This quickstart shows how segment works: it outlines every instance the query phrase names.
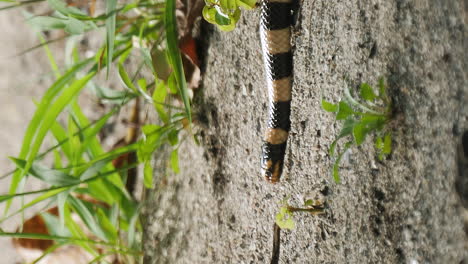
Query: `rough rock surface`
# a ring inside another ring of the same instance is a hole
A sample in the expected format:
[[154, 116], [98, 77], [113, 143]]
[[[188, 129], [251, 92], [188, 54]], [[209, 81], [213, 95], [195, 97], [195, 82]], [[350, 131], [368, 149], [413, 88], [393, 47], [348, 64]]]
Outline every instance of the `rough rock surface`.
[[[265, 125], [267, 107], [257, 23], [259, 12], [245, 12], [235, 32], [223, 33], [211, 28], [203, 37], [207, 39], [206, 66], [202, 91], [198, 93], [194, 102], [201, 129], [201, 144], [197, 146], [187, 140], [180, 152], [181, 174], [173, 175], [161, 170], [155, 174], [156, 188], [149, 196], [145, 237], [146, 263], [268, 263], [271, 255], [272, 228], [279, 201], [288, 196], [292, 205], [300, 205], [305, 197], [326, 199], [326, 214], [318, 216], [295, 214], [296, 230], [282, 232], [280, 263], [466, 263], [468, 259], [467, 236], [464, 229], [464, 211], [460, 197], [467, 194], [457, 193], [455, 183], [468, 176], [466, 171], [458, 171], [457, 156], [461, 134], [468, 129], [467, 46], [466, 25], [468, 2], [459, 0], [330, 1], [320, 0], [304, 0], [296, 26], [294, 58], [295, 76], [292, 107], [292, 130], [288, 145], [285, 175], [279, 185], [269, 185], [259, 177], [260, 142]], [[342, 184], [335, 184], [330, 176], [331, 158], [327, 155], [328, 147], [340, 129], [333, 116], [320, 109], [320, 97], [335, 101], [341, 99], [345, 87], [355, 88], [361, 81], [375, 84], [381, 75], [386, 78], [394, 104], [395, 118], [391, 128], [393, 136], [393, 155], [383, 162], [378, 162], [370, 139], [362, 147], [352, 149], [341, 169]]]

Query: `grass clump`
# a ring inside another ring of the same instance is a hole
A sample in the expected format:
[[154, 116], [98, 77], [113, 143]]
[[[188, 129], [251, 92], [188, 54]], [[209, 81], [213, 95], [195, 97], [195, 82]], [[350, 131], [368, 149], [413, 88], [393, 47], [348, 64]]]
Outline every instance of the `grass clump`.
[[[329, 155], [335, 158], [332, 173], [335, 182], [340, 183], [339, 168], [339, 164], [345, 152], [350, 148], [354, 146], [360, 146], [365, 140], [368, 135], [375, 134], [374, 144], [377, 151], [379, 160], [383, 160], [385, 156], [390, 154], [392, 149], [391, 144], [391, 133], [386, 131], [386, 124], [390, 121], [392, 112], [391, 101], [386, 91], [385, 81], [382, 77], [378, 83], [378, 92], [376, 93], [373, 87], [366, 83], [362, 83], [359, 87], [359, 99], [355, 99], [351, 94], [350, 89], [345, 89], [345, 98], [336, 104], [334, 104], [323, 99], [321, 103], [324, 110], [335, 114], [336, 120], [342, 122], [342, 129], [336, 138], [332, 143], [329, 150]], [[346, 141], [340, 153], [335, 151], [338, 141], [342, 139]]]
[[[136, 0], [119, 3], [115, 0], [106, 0], [104, 13], [94, 15], [94, 8], [82, 9], [71, 6], [62, 0], [46, 0], [51, 10], [50, 15], [35, 15], [26, 13], [27, 21], [37, 29], [42, 44], [38, 46], [46, 49], [56, 79], [37, 103], [37, 108], [26, 130], [19, 155], [11, 158], [17, 169], [7, 175], [11, 175], [10, 193], [0, 196], [0, 202], [7, 204], [1, 223], [41, 202], [46, 204], [40, 214], [48, 228], [48, 235], [23, 232], [10, 233], [1, 231], [0, 235], [23, 239], [51, 240], [55, 242], [53, 249], [71, 244], [81, 247], [94, 258], [93, 263], [107, 263], [105, 255], [114, 255], [122, 263], [138, 263], [142, 257], [140, 209], [141, 205], [126, 188], [130, 169], [143, 164], [145, 188], [152, 188], [153, 169], [151, 162], [154, 153], [162, 149], [163, 145], [170, 146], [171, 154], [169, 163], [175, 172], [179, 172], [178, 163], [179, 133], [185, 129], [189, 131], [192, 118], [190, 100], [178, 45], [178, 36], [175, 20], [175, 1]], [[118, 114], [120, 109], [138, 98], [152, 106], [159, 117], [158, 124], [141, 125], [142, 138], [129, 141], [111, 150], [106, 150], [97, 136], [112, 116]], [[75, 44], [68, 60], [73, 63], [59, 68], [43, 37], [42, 31], [62, 30], [69, 41], [73, 42], [71, 37], [97, 30], [105, 30], [105, 43], [89, 58], [81, 57]], [[110, 111], [93, 122], [87, 118], [77, 99], [85, 87], [93, 90], [99, 99], [111, 105]], [[105, 68], [106, 77], [115, 71], [122, 81], [124, 90], [113, 90], [100, 84], [97, 78]], [[48, 188], [27, 192], [23, 192], [23, 186], [31, 176], [47, 184]], [[33, 201], [21, 203], [20, 209], [10, 213], [12, 199], [21, 198], [35, 194]], [[7, 1], [8, 5], [0, 8], [1, 10], [33, 4], [40, 1]], [[126, 65], [130, 58], [141, 61], [137, 72], [128, 72]], [[43, 143], [49, 135], [56, 144], [41, 153]], [[138, 156], [135, 160], [128, 159], [120, 165], [116, 165], [115, 160], [131, 154]], [[145, 78], [139, 73], [144, 70], [151, 72], [151, 78]], [[54, 163], [47, 167], [44, 159], [50, 156]], [[57, 214], [47, 213], [50, 208], [56, 208]], [[78, 217], [84, 226], [78, 225], [73, 216]], [[182, 106], [174, 105], [176, 98], [182, 102]], [[41, 258], [54, 250], [46, 250]], [[66, 121], [58, 121], [60, 116], [65, 117]]]

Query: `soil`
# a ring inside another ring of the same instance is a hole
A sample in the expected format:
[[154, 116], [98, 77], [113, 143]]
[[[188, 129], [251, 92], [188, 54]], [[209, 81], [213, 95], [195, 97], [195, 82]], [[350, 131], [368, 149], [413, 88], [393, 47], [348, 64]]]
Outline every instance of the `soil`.
[[[291, 231], [282, 231], [280, 263], [468, 263], [468, 240], [464, 224], [467, 214], [462, 201], [467, 200], [466, 185], [468, 172], [461, 142], [462, 135], [468, 128], [467, 48], [466, 29], [468, 2], [459, 0], [333, 1], [303, 0], [294, 31], [294, 80], [292, 110], [292, 129], [288, 143], [285, 172], [281, 182], [275, 185], [268, 184], [259, 175], [259, 161], [261, 139], [266, 123], [267, 102], [258, 34], [259, 11], [244, 12], [237, 29], [227, 34], [207, 25], [202, 32], [205, 54], [203, 89], [197, 92], [194, 102], [197, 122], [194, 129], [200, 134], [200, 145], [187, 140], [180, 150], [180, 174], [159, 169], [155, 174], [156, 187], [149, 193], [145, 229], [145, 263], [269, 263], [271, 254], [274, 218], [280, 207], [279, 202], [288, 196], [291, 205], [301, 206], [305, 199], [325, 200], [325, 214], [317, 216], [297, 213], [294, 217], [297, 227]], [[330, 172], [333, 160], [328, 154], [328, 148], [341, 128], [332, 115], [322, 110], [320, 104], [321, 98], [336, 102], [341, 99], [345, 88], [355, 89], [362, 81], [375, 85], [379, 77], [384, 77], [393, 101], [394, 119], [389, 127], [393, 141], [392, 156], [378, 163], [372, 141], [368, 139], [365, 144], [348, 152], [340, 169], [342, 181], [339, 185], [333, 181]], [[157, 155], [156, 162], [166, 168], [163, 155]]]

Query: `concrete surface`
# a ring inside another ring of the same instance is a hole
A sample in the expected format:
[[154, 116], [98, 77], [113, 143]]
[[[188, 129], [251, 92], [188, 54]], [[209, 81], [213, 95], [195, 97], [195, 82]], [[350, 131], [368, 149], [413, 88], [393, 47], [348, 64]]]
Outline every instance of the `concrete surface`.
[[[398, 0], [342, 1], [304, 0], [294, 39], [294, 58], [295, 76], [292, 107], [292, 131], [288, 145], [285, 176], [279, 185], [269, 185], [259, 177], [260, 142], [264, 128], [267, 109], [257, 25], [258, 11], [245, 13], [234, 33], [224, 33], [211, 29], [202, 32], [207, 54], [203, 88], [194, 101], [201, 141], [199, 147], [187, 141], [181, 149], [180, 174], [174, 175], [161, 169], [155, 173], [156, 188], [148, 197], [145, 239], [146, 263], [269, 263], [272, 243], [272, 225], [281, 200], [289, 195], [291, 204], [300, 205], [305, 198], [321, 198], [326, 200], [326, 214], [319, 216], [296, 214], [296, 230], [282, 232], [280, 263], [468, 263], [468, 251], [461, 200], [455, 189], [456, 178], [468, 175], [457, 171], [457, 149], [461, 133], [468, 128], [467, 47], [466, 36], [467, 2], [459, 0]], [[394, 102], [395, 118], [391, 126], [394, 142], [392, 156], [383, 162], [377, 162], [371, 141], [350, 152], [341, 170], [342, 184], [334, 184], [330, 174], [331, 160], [327, 153], [328, 147], [340, 129], [333, 116], [320, 109], [320, 96], [338, 102], [347, 86], [354, 88], [362, 82], [376, 83], [380, 76], [385, 76]]]

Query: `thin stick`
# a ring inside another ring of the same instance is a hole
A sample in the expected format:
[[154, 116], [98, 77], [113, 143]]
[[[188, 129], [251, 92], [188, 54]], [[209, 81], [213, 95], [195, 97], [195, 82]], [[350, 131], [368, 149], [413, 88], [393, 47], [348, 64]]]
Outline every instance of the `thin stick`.
[[280, 249], [280, 234], [281, 230], [277, 224], [275, 223], [274, 222], [273, 229], [273, 246], [272, 255], [271, 264], [277, 264], [279, 263]]

